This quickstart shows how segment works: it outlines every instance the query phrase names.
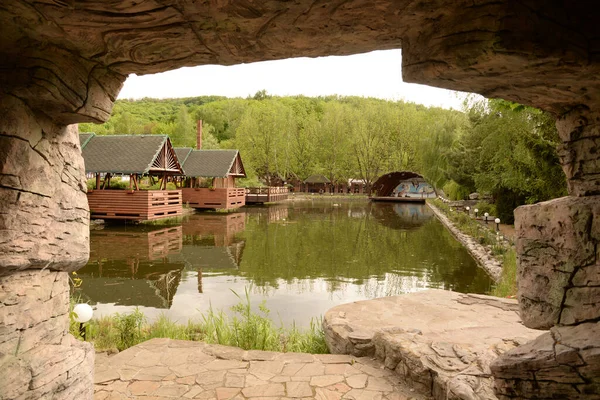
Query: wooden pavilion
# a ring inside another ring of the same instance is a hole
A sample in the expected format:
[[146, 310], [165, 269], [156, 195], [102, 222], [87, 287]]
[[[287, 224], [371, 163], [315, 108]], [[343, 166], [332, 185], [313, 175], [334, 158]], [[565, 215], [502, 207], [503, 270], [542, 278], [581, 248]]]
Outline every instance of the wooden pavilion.
[[328, 178], [323, 175], [316, 174], [307, 178], [304, 182], [305, 187], [305, 191], [309, 193], [324, 193], [328, 192], [329, 186], [331, 182]]
[[183, 174], [185, 178], [182, 190], [183, 202], [194, 208], [201, 209], [235, 209], [245, 205], [245, 189], [235, 187], [235, 178], [247, 177], [238, 150], [194, 150], [186, 148], [176, 148], [175, 152], [183, 158]]
[[[95, 188], [87, 192], [91, 219], [154, 220], [182, 215], [182, 190], [167, 190], [167, 184], [172, 177], [182, 175], [182, 169], [169, 138], [162, 135], [120, 135], [100, 136], [88, 133], [79, 135], [86, 172], [96, 177]], [[159, 181], [159, 190], [140, 190], [140, 180], [142, 176], [156, 177]], [[117, 176], [129, 176], [129, 190], [119, 190], [111, 189], [111, 178]]]

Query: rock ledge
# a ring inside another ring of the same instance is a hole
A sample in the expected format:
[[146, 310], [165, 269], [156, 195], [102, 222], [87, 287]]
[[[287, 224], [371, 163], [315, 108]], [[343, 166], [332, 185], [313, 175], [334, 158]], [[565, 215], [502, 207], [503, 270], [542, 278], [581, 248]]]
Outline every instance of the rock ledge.
[[520, 322], [517, 301], [481, 295], [462, 294], [436, 289], [415, 293], [345, 304], [333, 308], [326, 313], [323, 324], [328, 345], [332, 353], [360, 356], [374, 356], [384, 362], [387, 369], [393, 370], [408, 384], [425, 395], [440, 399], [495, 399], [490, 363], [503, 353], [538, 337], [544, 332], [527, 328]]

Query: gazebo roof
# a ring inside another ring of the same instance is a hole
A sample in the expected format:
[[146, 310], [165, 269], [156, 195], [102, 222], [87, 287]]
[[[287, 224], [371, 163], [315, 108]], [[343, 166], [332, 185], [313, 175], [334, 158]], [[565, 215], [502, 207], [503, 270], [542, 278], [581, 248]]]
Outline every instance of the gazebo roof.
[[[189, 177], [219, 177], [223, 178], [229, 176], [245, 177], [246, 175], [238, 150], [194, 150], [190, 152], [183, 165], [185, 175]], [[184, 150], [176, 149], [178, 152]]]
[[92, 138], [95, 136], [95, 133], [80, 133], [79, 135], [80, 143], [80, 147], [83, 151], [83, 149], [87, 144], [90, 140]]
[[167, 173], [171, 175], [182, 175], [182, 169], [168, 136], [164, 135], [117, 135], [101, 136], [87, 133], [80, 135], [80, 143], [82, 143], [82, 153], [85, 164], [86, 173], [146, 174], [158, 174]]
[[[181, 147], [179, 148], [174, 148], [174, 150], [181, 165], [183, 167], [188, 157], [194, 149], [190, 148], [186, 148]], [[185, 174], [185, 170], [184, 168], [184, 172]]]
[[331, 182], [328, 178], [323, 175], [316, 174], [307, 178], [304, 182], [305, 183], [331, 183]]

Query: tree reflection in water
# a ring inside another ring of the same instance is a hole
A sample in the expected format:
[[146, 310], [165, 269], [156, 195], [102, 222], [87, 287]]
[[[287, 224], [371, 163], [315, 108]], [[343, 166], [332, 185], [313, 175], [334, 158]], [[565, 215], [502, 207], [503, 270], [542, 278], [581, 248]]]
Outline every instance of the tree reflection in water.
[[[145, 312], [167, 308], [169, 314], [178, 318], [190, 318], [207, 309], [209, 304], [218, 309], [230, 306], [233, 300], [229, 288], [239, 291], [248, 286], [257, 297], [266, 297], [277, 312], [286, 312], [285, 318], [307, 323], [307, 316], [317, 316], [333, 305], [356, 300], [401, 294], [432, 287], [462, 292], [484, 293], [490, 290], [491, 281], [465, 250], [446, 230], [425, 205], [413, 204], [372, 204], [361, 201], [298, 201], [262, 207], [248, 207], [239, 212], [226, 214], [214, 213], [195, 214], [183, 220], [180, 226], [166, 227], [145, 226], [107, 227], [102, 231], [91, 231], [91, 255], [89, 264], [79, 272], [84, 281], [80, 292], [93, 303], [148, 307]], [[124, 310], [107, 306], [105, 310]]]

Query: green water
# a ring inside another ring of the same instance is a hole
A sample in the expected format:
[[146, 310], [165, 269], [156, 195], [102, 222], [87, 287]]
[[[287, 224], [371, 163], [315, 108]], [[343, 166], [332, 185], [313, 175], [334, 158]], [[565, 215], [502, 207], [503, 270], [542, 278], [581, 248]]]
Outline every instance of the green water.
[[110, 226], [91, 232], [91, 255], [89, 264], [78, 272], [84, 283], [78, 290], [83, 298], [96, 306], [96, 316], [116, 312], [125, 312], [137, 306], [151, 319], [162, 312], [181, 322], [198, 318], [211, 306], [216, 309], [227, 309], [238, 301], [231, 290], [241, 293], [248, 287], [256, 304], [265, 299], [273, 319], [288, 324], [293, 321], [305, 327], [312, 317], [319, 316], [337, 304], [434, 288], [473, 293], [487, 293], [493, 282], [434, 216], [427, 206], [415, 204], [381, 204], [359, 201], [319, 200], [294, 201], [263, 207], [247, 207], [230, 214], [199, 213], [186, 217], [180, 225]]

